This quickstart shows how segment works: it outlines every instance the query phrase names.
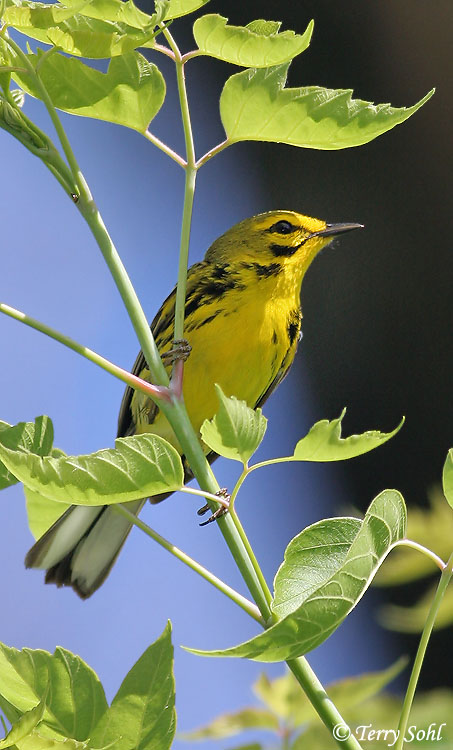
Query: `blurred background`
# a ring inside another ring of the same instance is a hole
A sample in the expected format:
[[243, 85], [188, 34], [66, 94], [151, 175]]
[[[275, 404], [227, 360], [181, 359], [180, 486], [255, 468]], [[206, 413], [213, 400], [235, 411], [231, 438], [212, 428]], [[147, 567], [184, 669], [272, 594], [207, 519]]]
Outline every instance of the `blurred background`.
[[[439, 482], [447, 450], [453, 445], [452, 414], [453, 317], [452, 228], [449, 181], [452, 170], [451, 29], [453, 10], [450, 0], [382, 0], [378, 3], [320, 0], [232, 3], [212, 0], [204, 12], [218, 12], [240, 25], [259, 17], [283, 21], [283, 27], [303, 32], [312, 17], [316, 21], [311, 47], [291, 64], [288, 84], [352, 88], [357, 99], [411, 106], [436, 85], [436, 96], [409, 121], [366, 146], [342, 151], [312, 151], [273, 144], [239, 144], [219, 155], [199, 173], [189, 261], [200, 260], [211, 242], [235, 222], [261, 211], [285, 207], [330, 221], [360, 221], [367, 229], [343, 238], [317, 258], [302, 287], [303, 340], [291, 374], [264, 408], [270, 426], [259, 456], [285, 455], [317, 419], [336, 417], [346, 405], [345, 434], [372, 429], [391, 430], [405, 414], [407, 424], [391, 442], [366, 456], [339, 465], [292, 465], [264, 469], [248, 479], [239, 501], [239, 513], [270, 583], [290, 539], [309, 523], [356, 508], [364, 510], [377, 493], [387, 487], [400, 489], [409, 506], [425, 505], [428, 489]], [[43, 585], [43, 573], [23, 570], [23, 558], [32, 541], [27, 525], [22, 489], [17, 486], [1, 493], [0, 595], [3, 613], [0, 639], [9, 646], [52, 649], [59, 644], [81, 655], [98, 673], [111, 700], [127, 670], [171, 619], [174, 627], [178, 728], [184, 731], [253, 701], [249, 686], [263, 669], [259, 664], [232, 660], [204, 660], [182, 651], [180, 645], [208, 648], [232, 645], [256, 633], [255, 625], [229, 602], [134, 529], [109, 579], [93, 598], [82, 603], [72, 591]], [[0, 213], [2, 224], [0, 289], [2, 300], [55, 327], [125, 367], [132, 366], [138, 348], [135, 336], [93, 239], [74, 208], [42, 164], [2, 130], [0, 137], [2, 168]], [[184, 172], [134, 132], [104, 123], [61, 115], [71, 143], [150, 320], [175, 283]], [[112, 445], [123, 385], [49, 339], [0, 316], [2, 363], [0, 370], [0, 418], [13, 424], [46, 413], [54, 420], [56, 445], [73, 455]], [[372, 590], [340, 629], [308, 659], [323, 681], [387, 666], [399, 653], [414, 654], [419, 638], [392, 635], [378, 627], [373, 613], [384, 596], [404, 600], [405, 593]], [[180, 495], [142, 513], [145, 521], [241, 591], [243, 587], [216, 526], [199, 529], [195, 501]], [[224, 138], [216, 105], [225, 78], [238, 70], [207, 57], [191, 61], [187, 74], [198, 157]], [[167, 78], [168, 98], [150, 129], [182, 154], [183, 145], [172, 65], [162, 56], [155, 60]], [[450, 668], [443, 654], [452, 644], [449, 630], [435, 634], [422, 676], [422, 687], [451, 684]], [[191, 17], [173, 23], [172, 31], [184, 50], [192, 49]], [[28, 97], [25, 112], [42, 127], [52, 132], [42, 107]], [[220, 460], [214, 465], [221, 486], [233, 486], [236, 470]], [[264, 668], [273, 677], [283, 672], [281, 664]]]

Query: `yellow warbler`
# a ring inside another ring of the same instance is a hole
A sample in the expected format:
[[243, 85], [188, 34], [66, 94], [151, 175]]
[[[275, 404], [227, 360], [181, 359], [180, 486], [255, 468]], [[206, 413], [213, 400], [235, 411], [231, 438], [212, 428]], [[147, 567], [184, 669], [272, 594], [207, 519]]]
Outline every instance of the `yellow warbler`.
[[[361, 227], [357, 223], [331, 224], [290, 211], [272, 211], [244, 220], [230, 229], [213, 243], [202, 261], [193, 265], [188, 271], [185, 310], [185, 335], [193, 348], [184, 368], [183, 393], [190, 420], [197, 434], [205, 419], [214, 417], [217, 406], [214, 384], [218, 383], [226, 395], [234, 395], [254, 408], [263, 404], [287, 373], [294, 359], [301, 329], [300, 287], [307, 269], [318, 252], [338, 234]], [[46, 582], [72, 586], [83, 599], [89, 597], [105, 580], [131, 528], [131, 524], [108, 506], [94, 507], [71, 506], [27, 553], [26, 566], [47, 569]], [[127, 387], [123, 399], [118, 422], [118, 437], [148, 432], [162, 436], [180, 450], [176, 436], [162, 412], [144, 393]], [[175, 294], [174, 290], [164, 302], [151, 325], [158, 349], [162, 355], [173, 346]], [[142, 352], [134, 364], [133, 372], [149, 382], [150, 377]], [[145, 499], [126, 504], [132, 512], [139, 513]]]

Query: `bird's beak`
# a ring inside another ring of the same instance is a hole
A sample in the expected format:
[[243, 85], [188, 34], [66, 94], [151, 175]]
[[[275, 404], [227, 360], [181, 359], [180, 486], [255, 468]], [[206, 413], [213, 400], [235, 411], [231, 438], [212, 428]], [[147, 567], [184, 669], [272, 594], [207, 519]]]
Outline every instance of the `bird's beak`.
[[338, 223], [334, 224], [326, 224], [326, 228], [313, 233], [311, 236], [331, 236], [361, 228], [364, 228], [364, 225], [357, 223]]

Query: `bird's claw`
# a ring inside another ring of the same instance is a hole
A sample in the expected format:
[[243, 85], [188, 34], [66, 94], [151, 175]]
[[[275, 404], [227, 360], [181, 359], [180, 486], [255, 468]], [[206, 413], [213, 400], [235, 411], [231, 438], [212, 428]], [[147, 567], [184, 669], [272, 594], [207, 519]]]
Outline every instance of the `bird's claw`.
[[[218, 496], [224, 498], [224, 502], [227, 504], [222, 504], [207, 520], [199, 524], [201, 526], [205, 526], [221, 517], [227, 513], [228, 513], [228, 505], [230, 497], [226, 488], [222, 488], [215, 494]], [[200, 508], [197, 512], [198, 515], [204, 515], [210, 508], [209, 503]]]
[[173, 345], [170, 350], [162, 354], [162, 359], [165, 365], [172, 365], [179, 361], [185, 362], [191, 353], [192, 347], [186, 339], [178, 339], [173, 341]]

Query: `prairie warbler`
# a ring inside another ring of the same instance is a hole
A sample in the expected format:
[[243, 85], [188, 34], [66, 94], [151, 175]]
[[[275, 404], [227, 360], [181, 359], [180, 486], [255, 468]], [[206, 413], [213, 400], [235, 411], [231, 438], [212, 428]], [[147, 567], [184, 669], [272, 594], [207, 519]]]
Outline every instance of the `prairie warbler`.
[[[242, 221], [216, 240], [208, 250], [203, 261], [195, 264], [188, 271], [185, 310], [185, 335], [193, 348], [184, 368], [183, 394], [190, 419], [197, 435], [204, 420], [215, 415], [217, 405], [214, 384], [218, 383], [226, 395], [234, 395], [252, 407], [261, 406], [286, 375], [294, 359], [301, 329], [300, 288], [305, 273], [317, 253], [338, 234], [361, 227], [357, 223], [331, 224], [290, 211], [272, 211]], [[130, 523], [107, 506], [93, 507], [71, 506], [36, 543], [27, 554], [25, 566], [46, 569], [46, 582], [72, 586], [83, 599], [89, 597], [105, 580], [131, 528]], [[162, 436], [179, 450], [178, 442], [167, 420], [155, 404], [143, 393], [127, 387], [119, 414], [118, 437], [148, 432]], [[173, 342], [175, 290], [163, 303], [151, 326], [160, 353], [169, 352]], [[147, 380], [151, 378], [141, 351], [132, 372]], [[133, 513], [138, 514], [145, 500], [126, 504]], [[162, 496], [151, 500], [158, 503]]]

